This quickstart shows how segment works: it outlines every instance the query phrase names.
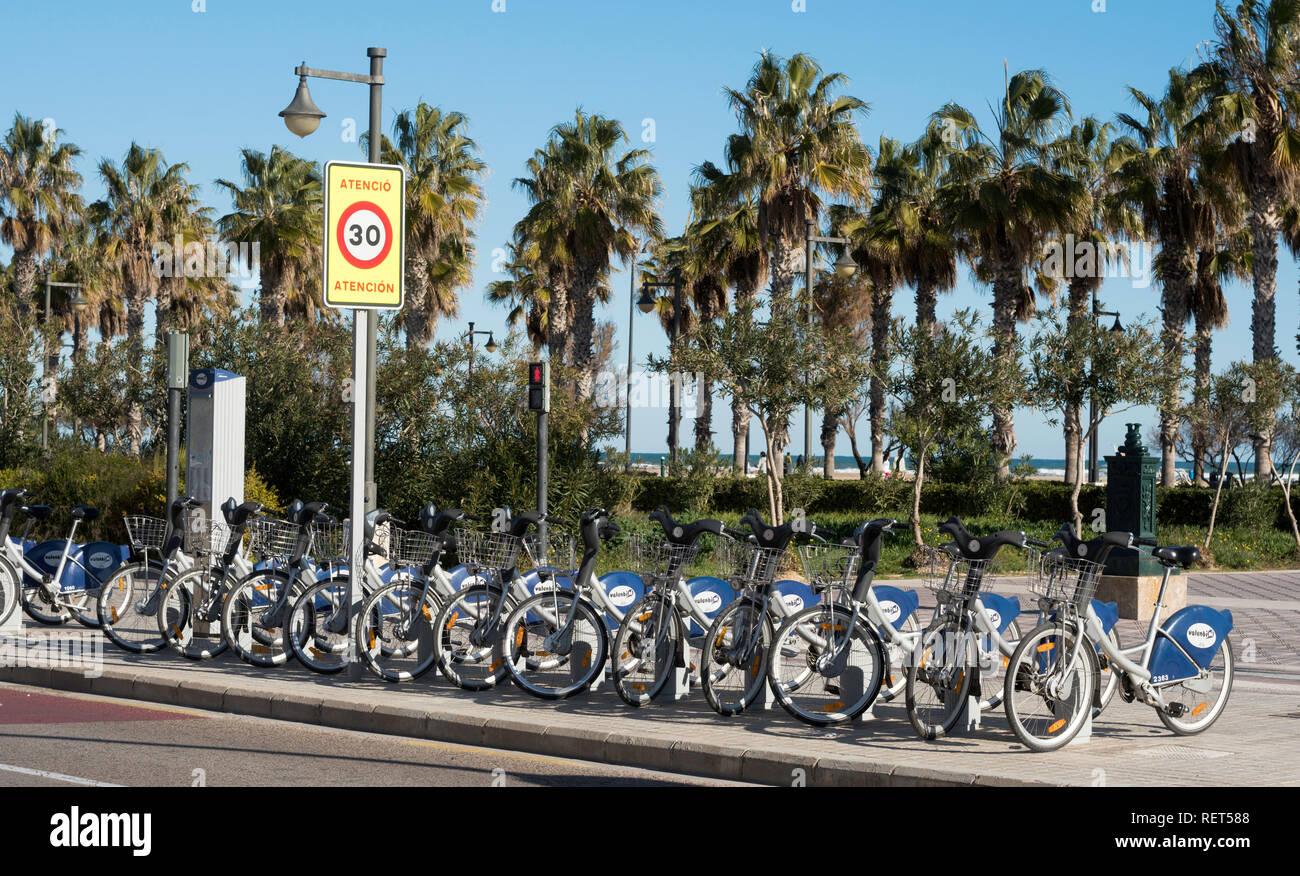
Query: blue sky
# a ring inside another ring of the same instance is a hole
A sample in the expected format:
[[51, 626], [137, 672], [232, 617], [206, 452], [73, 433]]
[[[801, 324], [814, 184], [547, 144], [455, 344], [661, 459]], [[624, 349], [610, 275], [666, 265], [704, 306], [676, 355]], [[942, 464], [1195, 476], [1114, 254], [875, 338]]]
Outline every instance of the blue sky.
[[[170, 162], [185, 162], [218, 215], [230, 207], [212, 180], [238, 177], [239, 150], [280, 144], [316, 161], [358, 157], [359, 148], [341, 137], [346, 121], [367, 125], [364, 86], [313, 80], [312, 95], [328, 116], [316, 134], [302, 141], [287, 132], [277, 114], [293, 97], [295, 64], [365, 72], [367, 45], [387, 47], [384, 123], [419, 100], [464, 112], [490, 170], [474, 287], [463, 294], [461, 319], [438, 327], [444, 338], [473, 318], [480, 328], [504, 327], [506, 310], [486, 304], [480, 293], [492, 279], [492, 250], [505, 244], [527, 205], [510, 183], [553, 125], [571, 117], [576, 107], [621, 119], [634, 144], [650, 147], [667, 189], [661, 212], [672, 234], [685, 224], [691, 169], [705, 160], [719, 161], [725, 137], [736, 129], [722, 92], [723, 85], [742, 86], [760, 50], [810, 53], [828, 70], [847, 74], [851, 92], [872, 106], [859, 128], [873, 151], [881, 133], [906, 140], [918, 135], [931, 111], [954, 100], [985, 117], [1002, 87], [1004, 57], [1012, 70], [1044, 67], [1070, 98], [1075, 116], [1132, 109], [1125, 85], [1159, 92], [1170, 66], [1185, 66], [1200, 42], [1212, 37], [1213, 0], [1081, 0], [899, 3], [882, 0], [705, 0], [646, 3], [568, 0], [430, 0], [426, 2], [237, 2], [217, 0], [120, 3], [3, 3], [0, 13], [12, 38], [0, 58], [0, 114], [6, 127], [14, 112], [53, 120], [85, 152], [80, 166], [90, 200], [101, 194], [94, 168], [103, 156], [119, 160], [132, 140], [161, 149]], [[1232, 322], [1216, 339], [1216, 368], [1249, 351], [1250, 291], [1239, 285], [1228, 290]], [[1284, 252], [1278, 280], [1278, 345], [1291, 361], [1298, 314], [1295, 262]], [[1016, 416], [1020, 451], [1047, 458], [1063, 455], [1059, 430], [1027, 409]], [[1102, 299], [1129, 317], [1156, 313], [1157, 290], [1110, 279]], [[634, 411], [633, 448], [653, 452], [664, 448], [664, 410]], [[627, 332], [628, 275], [616, 272], [611, 281], [617, 295], [604, 317], [615, 321], [622, 360]], [[958, 291], [940, 301], [941, 315], [957, 307], [987, 306], [991, 293], [964, 276]], [[635, 325], [637, 357], [666, 347], [661, 330], [644, 316]], [[1102, 427], [1103, 452], [1123, 438], [1123, 415]], [[718, 444], [729, 445], [728, 405], [717, 405]], [[911, 312], [911, 290], [899, 290], [895, 307], [900, 315]], [[802, 428], [791, 451], [801, 453]]]

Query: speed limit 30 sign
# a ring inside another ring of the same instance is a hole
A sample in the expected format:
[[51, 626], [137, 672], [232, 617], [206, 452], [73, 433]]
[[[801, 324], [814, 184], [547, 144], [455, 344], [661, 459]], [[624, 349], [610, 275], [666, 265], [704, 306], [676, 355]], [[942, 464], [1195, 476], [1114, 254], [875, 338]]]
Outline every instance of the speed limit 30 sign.
[[358, 309], [399, 309], [403, 300], [403, 281], [404, 175], [400, 166], [332, 161], [325, 165], [325, 231], [324, 286], [326, 303], [331, 306]]

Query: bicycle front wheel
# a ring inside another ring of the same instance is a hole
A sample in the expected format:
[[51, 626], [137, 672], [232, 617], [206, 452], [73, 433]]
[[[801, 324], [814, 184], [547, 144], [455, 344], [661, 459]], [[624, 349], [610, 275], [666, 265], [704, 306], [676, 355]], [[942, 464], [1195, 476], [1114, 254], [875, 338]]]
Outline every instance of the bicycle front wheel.
[[267, 569], [251, 572], [236, 583], [227, 595], [222, 608], [221, 620], [222, 632], [230, 648], [243, 660], [255, 666], [268, 667], [283, 665], [289, 659], [290, 653], [282, 628], [284, 620], [293, 602], [306, 588], [301, 582], [278, 570]]
[[446, 679], [464, 690], [481, 691], [493, 687], [507, 676], [504, 653], [503, 634], [509, 608], [499, 587], [474, 585], [460, 591], [444, 605], [435, 620], [434, 654], [437, 667]]
[[880, 691], [885, 657], [878, 635], [861, 618], [849, 628], [853, 615], [848, 607], [837, 604], [822, 604], [805, 609], [786, 620], [776, 632], [767, 672], [770, 685], [782, 707], [795, 718], [815, 726], [825, 726], [855, 719], [869, 707]]
[[172, 581], [165, 582], [157, 614], [158, 628], [172, 650], [184, 657], [194, 660], [210, 659], [224, 652], [228, 646], [220, 628], [220, 612], [222, 600], [230, 582], [221, 568], [194, 567]]
[[603, 619], [586, 601], [570, 591], [555, 590], [536, 594], [518, 605], [506, 620], [505, 654], [507, 671], [521, 688], [539, 698], [553, 700], [564, 699], [587, 689], [596, 681], [604, 667], [607, 651], [607, 632]]
[[651, 701], [666, 685], [679, 657], [679, 649], [684, 647], [682, 626], [670, 601], [653, 591], [637, 602], [625, 615], [617, 631], [612, 649], [614, 657], [614, 687], [621, 699], [630, 706], [638, 707]]
[[963, 631], [956, 618], [948, 617], [924, 633], [907, 672], [905, 696], [909, 719], [916, 732], [925, 740], [934, 741], [950, 733], [959, 720], [970, 693], [972, 674], [969, 658], [968, 631]]
[[19, 573], [3, 555], [3, 544], [0, 544], [0, 628], [7, 623], [21, 601], [22, 582]]
[[1222, 713], [1229, 697], [1235, 672], [1235, 660], [1230, 641], [1224, 636], [1205, 677], [1180, 682], [1159, 688], [1167, 702], [1179, 704], [1179, 718], [1158, 710], [1159, 719], [1174, 733], [1180, 735], [1194, 735], [1208, 729]]
[[774, 635], [771, 621], [758, 601], [742, 598], [734, 601], [717, 614], [708, 632], [701, 658], [702, 685], [710, 706], [721, 715], [730, 716], [738, 714], [759, 698], [763, 685], [767, 683], [766, 662]]
[[430, 670], [435, 664], [433, 621], [441, 607], [436, 594], [417, 578], [402, 574], [395, 577], [370, 595], [362, 605], [357, 634], [362, 659], [369, 670], [385, 681], [398, 682], [419, 678]]
[[319, 674], [336, 674], [347, 666], [353, 640], [350, 619], [351, 582], [347, 576], [334, 576], [310, 586], [294, 600], [284, 631], [291, 655], [306, 667]]
[[1017, 738], [1031, 750], [1043, 752], [1061, 749], [1073, 739], [1091, 713], [1097, 675], [1092, 642], [1085, 636], [1080, 643], [1078, 629], [1073, 624], [1047, 623], [1038, 627], [1023, 638], [1012, 655], [1005, 679], [1005, 703], [1008, 722]]
[[166, 646], [166, 639], [158, 629], [157, 614], [164, 578], [162, 566], [151, 562], [135, 561], [121, 567], [100, 587], [97, 600], [97, 612], [99, 625], [114, 644], [131, 653], [153, 653]]

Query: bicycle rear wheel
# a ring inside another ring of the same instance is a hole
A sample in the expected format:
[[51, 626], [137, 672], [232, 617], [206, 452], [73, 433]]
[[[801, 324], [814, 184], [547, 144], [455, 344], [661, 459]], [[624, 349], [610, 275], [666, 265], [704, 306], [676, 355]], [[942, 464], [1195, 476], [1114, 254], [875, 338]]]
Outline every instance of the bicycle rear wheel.
[[853, 614], [848, 607], [837, 604], [819, 604], [799, 612], [785, 621], [776, 633], [770, 654], [767, 673], [770, 685], [782, 707], [795, 718], [815, 726], [825, 726], [855, 719], [869, 707], [880, 691], [884, 660], [883, 648], [875, 631], [861, 618], [849, 629]]
[[426, 596], [426, 585], [417, 578], [405, 574], [395, 576], [391, 581], [368, 596], [362, 606], [357, 631], [361, 657], [368, 669], [385, 681], [398, 682], [416, 679], [427, 673], [435, 664], [433, 621], [442, 606], [431, 589]]
[[956, 618], [949, 616], [924, 633], [907, 673], [905, 696], [909, 720], [920, 737], [929, 741], [936, 740], [951, 732], [959, 720], [969, 694], [972, 676], [969, 660], [968, 632], [963, 632]]
[[708, 632], [701, 658], [702, 685], [710, 706], [721, 715], [730, 716], [738, 714], [759, 698], [763, 685], [767, 683], [766, 662], [774, 635], [773, 626], [760, 602], [743, 597], [732, 602], [717, 614]]
[[652, 592], [641, 599], [625, 614], [615, 636], [612, 651], [614, 658], [614, 687], [621, 699], [631, 706], [638, 707], [651, 701], [667, 683], [678, 659], [678, 649], [684, 647], [682, 624], [670, 602], [659, 594]]
[[320, 674], [336, 674], [346, 667], [354, 641], [350, 621], [351, 582], [347, 576], [335, 576], [310, 586], [294, 600], [283, 632], [292, 656], [309, 669]]
[[500, 588], [486, 585], [473, 585], [460, 591], [444, 605], [435, 620], [434, 652], [436, 665], [447, 680], [465, 690], [480, 691], [491, 688], [507, 676], [503, 644], [504, 623], [510, 607]]
[[162, 565], [138, 560], [121, 567], [100, 587], [96, 604], [99, 625], [114, 644], [131, 653], [153, 653], [166, 646], [166, 640], [158, 629], [157, 614], [164, 577]]
[[1005, 681], [1005, 703], [1008, 722], [1017, 738], [1032, 751], [1046, 752], [1062, 748], [1076, 735], [1090, 715], [1097, 679], [1095, 656], [1092, 642], [1085, 637], [1078, 643], [1078, 629], [1071, 624], [1047, 623], [1038, 627], [1022, 639], [1012, 656]]
[[570, 591], [555, 590], [536, 594], [518, 605], [505, 621], [505, 665], [514, 682], [531, 694], [540, 698], [554, 700], [567, 698], [588, 689], [604, 668], [607, 651], [607, 631], [602, 617], [586, 601]]
[[1182, 716], [1177, 718], [1158, 709], [1158, 715], [1167, 728], [1179, 735], [1193, 735], [1208, 729], [1221, 715], [1229, 697], [1235, 672], [1235, 658], [1230, 642], [1225, 635], [1208, 670], [1208, 676], [1203, 679], [1195, 679], [1161, 687], [1160, 692], [1168, 702], [1181, 704]]
[[221, 618], [222, 631], [230, 648], [246, 662], [259, 667], [280, 666], [288, 661], [290, 654], [282, 628], [283, 621], [294, 601], [307, 587], [281, 570], [266, 569], [251, 572], [234, 585], [224, 601]]
[[0, 544], [0, 627], [7, 623], [21, 601], [21, 577], [17, 571], [3, 554], [3, 544]]

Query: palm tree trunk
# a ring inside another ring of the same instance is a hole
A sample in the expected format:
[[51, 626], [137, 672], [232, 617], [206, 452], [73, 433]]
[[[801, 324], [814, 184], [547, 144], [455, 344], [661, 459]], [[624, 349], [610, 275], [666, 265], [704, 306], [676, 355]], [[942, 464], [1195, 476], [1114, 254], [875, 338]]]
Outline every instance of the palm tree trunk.
[[697, 400], [697, 413], [694, 424], [695, 447], [696, 451], [705, 451], [711, 446], [714, 433], [712, 429], [713, 382], [709, 380], [702, 380], [699, 389], [699, 396]]
[[804, 267], [805, 246], [803, 238], [792, 238], [774, 237], [771, 243], [770, 263], [770, 289], [773, 301], [790, 302], [795, 278]]
[[[1016, 310], [1022, 284], [1021, 266], [1015, 259], [1008, 246], [998, 253], [997, 268], [993, 284], [993, 355], [1003, 366], [1009, 368], [1015, 364], [1012, 360], [1016, 354]], [[999, 405], [994, 407], [992, 419], [993, 430], [992, 449], [996, 458], [998, 479], [1003, 480], [1009, 478], [1009, 461], [1016, 447], [1013, 413], [1009, 407]]]
[[144, 351], [143, 346], [144, 314], [144, 296], [138, 288], [132, 288], [128, 293], [126, 299], [127, 369], [127, 384], [130, 401], [128, 413], [128, 450], [133, 455], [139, 456], [143, 435], [143, 412], [140, 400], [142, 392]]
[[745, 451], [750, 425], [750, 414], [741, 397], [734, 397], [731, 404], [732, 415], [733, 449], [733, 474], [744, 474], [746, 464]]
[[547, 332], [549, 357], [552, 362], [558, 365], [571, 365], [571, 329], [569, 293], [567, 286], [562, 283], [558, 283], [553, 287], [547, 309], [548, 328]]
[[[1082, 444], [1081, 405], [1073, 402], [1068, 402], [1064, 414], [1065, 466], [1064, 482], [1069, 486], [1082, 480]], [[1087, 277], [1075, 277], [1070, 280], [1068, 297], [1068, 329], [1085, 327], [1090, 316], [1088, 312], [1094, 279]], [[1086, 367], [1083, 361], [1070, 363], [1071, 371], [1080, 372]]]
[[871, 334], [872, 338], [872, 349], [871, 353], [873, 372], [869, 392], [869, 419], [871, 427], [871, 465], [873, 472], [882, 473], [884, 469], [885, 429], [884, 420], [886, 408], [884, 382], [880, 375], [888, 365], [890, 355], [889, 344], [893, 289], [880, 287], [873, 291]]
[[1170, 364], [1171, 373], [1168, 378], [1159, 409], [1161, 442], [1161, 483], [1165, 486], [1176, 486], [1176, 441], [1181, 422], [1181, 397], [1179, 386], [1183, 366], [1181, 353], [1185, 338], [1185, 326], [1191, 287], [1191, 259], [1179, 237], [1168, 235], [1163, 240], [1178, 243], [1173, 246], [1166, 245], [1165, 254], [1172, 256], [1166, 260], [1162, 302], [1163, 318], [1162, 339], [1165, 352], [1176, 357]]
[[[1254, 293], [1251, 324], [1253, 359], [1255, 363], [1278, 358], [1275, 343], [1276, 277], [1278, 266], [1278, 238], [1281, 222], [1279, 210], [1279, 188], [1276, 180], [1269, 175], [1261, 174], [1256, 177], [1249, 193], [1251, 205], [1249, 220], [1252, 250], [1252, 276]], [[1273, 473], [1271, 455], [1273, 428], [1271, 424], [1254, 424], [1264, 440], [1255, 442], [1256, 478], [1267, 484]], [[1273, 160], [1270, 154], [1263, 159], [1270, 164]]]
[[915, 293], [916, 313], [916, 322], [917, 326], [933, 325], [937, 320], [936, 312], [937, 308], [937, 290], [932, 281], [923, 277], [917, 284]]
[[829, 480], [833, 479], [835, 474], [834, 451], [838, 429], [838, 411], [825, 410], [823, 414], [823, 419], [820, 437], [824, 455], [823, 462], [823, 478]]
[[26, 325], [28, 316], [32, 302], [32, 294], [37, 272], [37, 261], [35, 253], [31, 250], [14, 250], [12, 263], [13, 269], [13, 285], [17, 303], [20, 324]]
[[1201, 484], [1205, 479], [1205, 459], [1209, 442], [1208, 430], [1209, 410], [1209, 386], [1211, 378], [1212, 326], [1198, 314], [1195, 327], [1194, 358], [1194, 387], [1193, 392], [1195, 415], [1192, 424], [1193, 484]]
[[427, 260], [423, 254], [413, 252], [408, 258], [406, 269], [407, 292], [404, 310], [405, 345], [408, 350], [418, 349], [426, 344], [430, 336], [428, 313], [429, 294], [427, 268]]

